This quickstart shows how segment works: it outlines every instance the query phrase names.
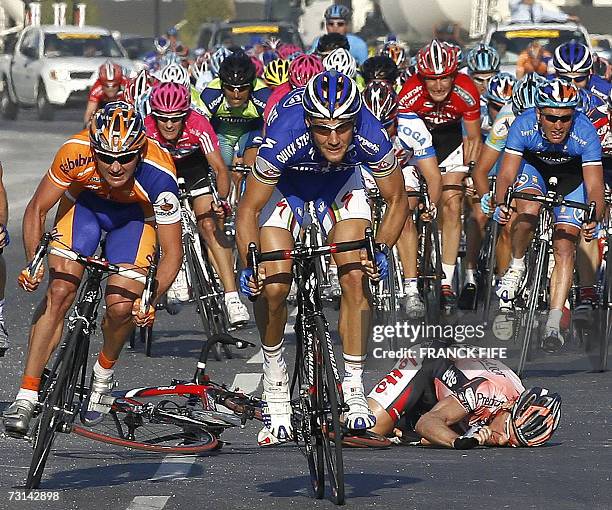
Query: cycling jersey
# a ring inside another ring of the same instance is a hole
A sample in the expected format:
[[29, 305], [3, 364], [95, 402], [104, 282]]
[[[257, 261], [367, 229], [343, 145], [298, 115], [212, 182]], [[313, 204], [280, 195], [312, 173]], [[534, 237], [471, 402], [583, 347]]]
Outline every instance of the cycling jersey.
[[595, 74], [591, 74], [587, 86], [584, 88], [598, 97], [604, 102], [607, 103], [609, 97], [612, 90], [612, 84], [606, 80]]
[[437, 156], [433, 146], [432, 136], [424, 122], [416, 113], [410, 112], [398, 114], [397, 133], [396, 139], [404, 152], [395, 151], [402, 168], [410, 164], [414, 164], [419, 160]]
[[108, 102], [115, 101], [124, 100], [124, 91], [128, 88], [130, 84], [130, 80], [126, 78], [123, 78], [121, 83], [120, 88], [116, 96], [112, 98], [108, 98], [104, 92], [102, 84], [99, 79], [95, 82], [90, 90], [88, 97], [88, 101], [96, 102], [100, 108], [101, 107]]
[[270, 112], [275, 105], [287, 94], [292, 90], [292, 85], [288, 82], [284, 82], [273, 90], [266, 104], [263, 115], [264, 122], [267, 122]]
[[488, 423], [493, 415], [503, 406], [517, 399], [525, 389], [517, 375], [499, 360], [467, 358], [453, 359], [428, 359], [420, 356], [420, 350], [417, 345], [412, 356], [406, 357], [398, 361], [390, 372], [383, 377], [367, 396], [382, 406], [396, 423], [403, 417], [410, 418], [410, 414], [416, 414], [415, 418], [428, 411], [438, 402], [449, 396], [455, 399], [465, 410], [467, 414], [462, 423], [467, 426], [482, 426]]
[[583, 181], [582, 173], [583, 167], [601, 163], [601, 143], [594, 127], [586, 115], [581, 112], [575, 112], [574, 119], [567, 139], [561, 144], [553, 144], [545, 139], [539, 126], [535, 108], [531, 108], [517, 117], [509, 130], [505, 151], [507, 153], [522, 156], [525, 162], [533, 166], [547, 182], [552, 175], [558, 177], [559, 183], [559, 192], [564, 194], [577, 188]]
[[513, 110], [511, 102], [503, 106], [498, 113], [496, 118], [489, 132], [485, 141], [486, 145], [498, 152], [503, 151], [506, 145], [509, 129], [516, 117]]
[[[368, 49], [367, 45], [364, 40], [357, 36], [351, 33], [347, 33], [346, 37], [349, 43], [349, 51], [356, 61], [359, 66], [368, 58]], [[315, 53], [317, 48], [320, 37], [317, 37], [314, 41], [310, 49], [310, 53]]]

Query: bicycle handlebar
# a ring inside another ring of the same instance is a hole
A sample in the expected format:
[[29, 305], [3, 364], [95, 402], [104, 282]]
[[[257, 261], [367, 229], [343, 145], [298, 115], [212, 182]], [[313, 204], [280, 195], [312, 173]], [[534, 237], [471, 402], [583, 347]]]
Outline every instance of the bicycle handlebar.
[[579, 209], [587, 212], [584, 223], [595, 221], [595, 202], [591, 202], [588, 204], [566, 199], [561, 195], [557, 193], [553, 194], [539, 195], [535, 195], [523, 192], [511, 191], [511, 198], [514, 199], [525, 200], [539, 203], [551, 207], [555, 207], [564, 206]]

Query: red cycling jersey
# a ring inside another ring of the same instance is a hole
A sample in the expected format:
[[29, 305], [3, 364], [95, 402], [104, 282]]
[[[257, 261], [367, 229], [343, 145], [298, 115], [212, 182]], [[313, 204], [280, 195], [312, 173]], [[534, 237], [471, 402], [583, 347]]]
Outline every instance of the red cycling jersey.
[[190, 110], [184, 121], [184, 125], [181, 134], [176, 142], [169, 142], [162, 135], [158, 129], [156, 121], [152, 115], [148, 115], [145, 119], [145, 126], [147, 135], [157, 141], [172, 154], [173, 160], [178, 161], [199, 151], [201, 154], [205, 155], [219, 149], [219, 144], [217, 136], [207, 118], [194, 110]]
[[125, 100], [124, 92], [129, 86], [130, 82], [127, 78], [123, 78], [120, 88], [116, 96], [111, 99], [106, 96], [104, 92], [102, 84], [100, 80], [96, 80], [89, 93], [88, 101], [97, 102], [99, 107], [106, 103], [112, 101]]
[[280, 101], [280, 99], [290, 92], [293, 88], [289, 82], [285, 82], [275, 88], [268, 99], [264, 111], [263, 116], [264, 122], [267, 122], [268, 117], [270, 112], [275, 105]]
[[420, 75], [416, 74], [412, 76], [406, 81], [399, 94], [399, 113], [413, 112], [423, 119], [430, 130], [457, 123], [462, 120], [471, 121], [480, 120], [480, 97], [475, 85], [470, 77], [460, 73], [455, 76], [453, 88], [447, 98], [439, 103], [433, 102]]

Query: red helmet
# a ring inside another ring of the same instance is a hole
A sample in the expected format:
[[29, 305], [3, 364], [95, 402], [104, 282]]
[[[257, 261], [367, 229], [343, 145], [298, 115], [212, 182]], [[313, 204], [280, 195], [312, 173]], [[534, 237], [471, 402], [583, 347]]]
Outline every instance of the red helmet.
[[301, 54], [291, 61], [289, 68], [289, 81], [291, 86], [295, 88], [305, 86], [310, 79], [317, 74], [324, 71], [324, 66], [320, 59], [316, 56], [312, 54]]
[[451, 75], [457, 71], [458, 65], [457, 51], [452, 47], [445, 43], [434, 39], [430, 44], [420, 49], [417, 55], [417, 70], [420, 75], [424, 77], [443, 77]]
[[121, 66], [110, 61], [108, 61], [100, 66], [99, 71], [99, 79], [103, 86], [111, 87], [115, 87], [120, 85], [123, 79], [123, 71]]
[[151, 95], [150, 102], [151, 110], [155, 113], [167, 114], [172, 113], [189, 111], [191, 103], [191, 97], [189, 89], [184, 85], [171, 82], [162, 82], [153, 88]]

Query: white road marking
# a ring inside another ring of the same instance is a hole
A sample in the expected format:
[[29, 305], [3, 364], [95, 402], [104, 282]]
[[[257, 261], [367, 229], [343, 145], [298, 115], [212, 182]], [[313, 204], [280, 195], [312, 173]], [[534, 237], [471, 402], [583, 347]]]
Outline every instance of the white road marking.
[[127, 510], [160, 510], [164, 508], [170, 496], [138, 496], [133, 499]]
[[259, 364], [263, 363], [263, 352], [261, 348], [257, 353], [250, 358], [246, 363], [249, 364]]
[[239, 388], [239, 390], [245, 393], [251, 393], [257, 390], [261, 380], [263, 374], [259, 373], [238, 373], [235, 377], [233, 382], [229, 387], [233, 389]]
[[159, 481], [173, 479], [183, 478], [187, 477], [196, 458], [196, 456], [169, 456], [165, 457], [155, 474], [149, 481]]

